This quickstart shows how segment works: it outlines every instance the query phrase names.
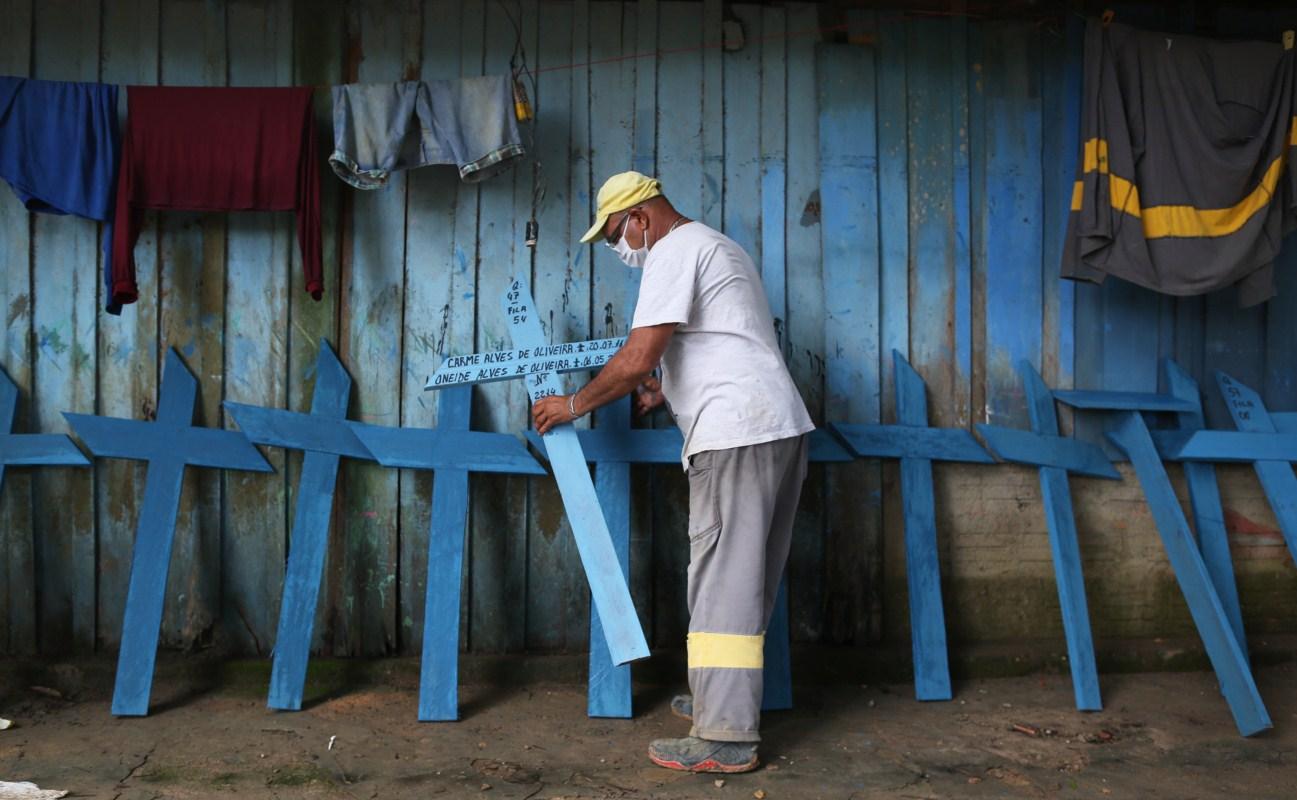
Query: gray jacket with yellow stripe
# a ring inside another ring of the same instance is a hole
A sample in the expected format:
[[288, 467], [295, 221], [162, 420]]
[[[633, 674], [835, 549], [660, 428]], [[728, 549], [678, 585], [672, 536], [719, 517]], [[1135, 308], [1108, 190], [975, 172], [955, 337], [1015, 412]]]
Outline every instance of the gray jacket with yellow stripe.
[[1297, 150], [1297, 57], [1278, 43], [1232, 42], [1151, 32], [1090, 20], [1085, 35], [1081, 149], [1062, 266], [1062, 277], [1100, 282], [1108, 274], [1169, 295], [1196, 295], [1237, 283], [1240, 306], [1263, 302], [1274, 295], [1273, 263], [1284, 235], [1297, 227], [1297, 173], [1287, 165]]

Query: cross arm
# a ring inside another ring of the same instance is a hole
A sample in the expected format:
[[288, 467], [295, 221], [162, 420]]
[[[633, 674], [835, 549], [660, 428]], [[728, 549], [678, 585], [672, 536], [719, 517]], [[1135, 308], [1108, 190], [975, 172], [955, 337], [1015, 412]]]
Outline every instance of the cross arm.
[[349, 426], [369, 452], [385, 467], [428, 469], [456, 468], [469, 471], [543, 475], [545, 471], [526, 450], [525, 446], [513, 435], [475, 431], [399, 428], [370, 425], [348, 421]]
[[373, 456], [345, 421], [313, 414], [306, 414], [278, 409], [272, 409], [226, 401], [224, 405], [248, 439], [255, 443], [283, 448], [328, 453], [356, 459], [374, 460]]
[[0, 434], [0, 465], [17, 466], [87, 466], [91, 463], [67, 436], [60, 434], [38, 434], [8, 435]]
[[1297, 434], [1200, 430], [1196, 431], [1152, 431], [1152, 437], [1163, 459], [1178, 461], [1212, 461], [1245, 463], [1259, 461], [1297, 461]]
[[64, 412], [63, 416], [74, 431], [94, 456], [139, 460], [148, 460], [160, 454], [165, 447], [150, 435], [150, 426], [155, 424], [143, 421]]
[[977, 442], [967, 430], [950, 428], [932, 428], [904, 425], [890, 425], [831, 423], [830, 428], [837, 433], [857, 457], [876, 458], [913, 458], [940, 461], [951, 461], [992, 464], [994, 460]]
[[1100, 448], [1091, 444], [1061, 437], [1039, 434], [1027, 431], [979, 423], [976, 427], [992, 452], [1003, 460], [1045, 467], [1057, 467], [1068, 471], [1102, 478], [1117, 479], [1121, 477]]
[[273, 468], [264, 458], [254, 445], [240, 432], [210, 428], [193, 427], [182, 430], [185, 462], [192, 466], [262, 472], [274, 472]]
[[1190, 399], [1152, 393], [1121, 392], [1089, 390], [1059, 390], [1054, 392], [1054, 396], [1061, 402], [1072, 407], [1090, 410], [1123, 411], [1185, 412], [1193, 412], [1197, 406]]
[[[609, 462], [630, 463], [679, 464], [684, 440], [677, 429], [662, 429], [582, 430], [578, 432], [578, 438], [587, 461], [593, 463]], [[527, 430], [525, 436], [542, 458], [549, 458], [543, 437], [533, 430]]]

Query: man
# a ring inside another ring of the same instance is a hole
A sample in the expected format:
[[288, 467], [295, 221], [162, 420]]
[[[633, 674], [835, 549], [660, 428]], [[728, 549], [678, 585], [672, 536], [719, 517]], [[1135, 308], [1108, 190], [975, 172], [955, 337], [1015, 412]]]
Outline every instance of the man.
[[[730, 238], [679, 213], [662, 193], [659, 181], [628, 171], [609, 178], [597, 194], [597, 220], [581, 242], [603, 238], [629, 266], [644, 269], [631, 331], [625, 344], [591, 382], [572, 395], [545, 397], [533, 406], [533, 419], [541, 434], [636, 390], [641, 415], [666, 402], [684, 436], [683, 461], [690, 485], [688, 590], [688, 674], [692, 695], [674, 698], [672, 711], [693, 721], [690, 737], [652, 741], [648, 756], [661, 767], [698, 772], [743, 772], [756, 768], [764, 637], [789, 549], [794, 517], [807, 464], [807, 433], [814, 428], [780, 354], [766, 297], [752, 259]], [[650, 374], [661, 365], [661, 383]]]

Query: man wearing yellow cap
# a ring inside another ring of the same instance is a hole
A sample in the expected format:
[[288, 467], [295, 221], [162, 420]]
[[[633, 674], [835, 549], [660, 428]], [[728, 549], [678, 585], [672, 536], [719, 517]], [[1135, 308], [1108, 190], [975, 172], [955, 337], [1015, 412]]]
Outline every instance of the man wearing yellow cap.
[[[628, 171], [609, 178], [597, 194], [597, 218], [582, 243], [602, 238], [628, 266], [644, 269], [631, 331], [625, 344], [592, 381], [572, 395], [543, 398], [532, 407], [536, 428], [543, 433], [634, 391], [641, 415], [666, 402], [684, 436], [682, 460], [689, 479], [688, 672], [692, 695], [673, 699], [672, 711], [694, 721], [689, 737], [652, 741], [648, 756], [661, 767], [700, 772], [742, 772], [756, 768], [765, 633], [789, 549], [794, 517], [807, 464], [807, 435], [814, 427], [783, 361], [764, 289], [752, 259], [730, 238], [679, 213], [662, 193], [659, 181]], [[651, 375], [660, 366], [661, 382]]]

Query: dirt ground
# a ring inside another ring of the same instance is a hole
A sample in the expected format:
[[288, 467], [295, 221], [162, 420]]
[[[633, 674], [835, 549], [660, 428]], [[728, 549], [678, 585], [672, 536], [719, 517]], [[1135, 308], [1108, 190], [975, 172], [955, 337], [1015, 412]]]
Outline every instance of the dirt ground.
[[158, 798], [488, 798], [941, 798], [1291, 798], [1297, 795], [1297, 664], [1262, 667], [1256, 675], [1276, 729], [1250, 739], [1238, 736], [1211, 674], [1202, 672], [1103, 675], [1105, 712], [1083, 714], [1073, 710], [1070, 683], [1065, 674], [958, 682], [954, 702], [918, 704], [909, 685], [798, 686], [796, 710], [766, 714], [761, 769], [748, 775], [709, 776], [674, 773], [650, 765], [644, 753], [651, 738], [686, 734], [687, 723], [670, 715], [667, 702], [677, 686], [636, 687], [636, 720], [589, 720], [581, 684], [538, 682], [515, 686], [467, 685], [461, 689], [462, 722], [421, 724], [415, 720], [417, 679], [413, 669], [392, 669], [387, 680], [315, 690], [301, 713], [272, 712], [264, 707], [264, 681], [207, 682], [162, 674], [154, 687], [152, 712], [148, 718], [118, 719], [109, 715], [110, 680], [81, 680], [78, 667], [62, 667], [40, 688], [0, 684], [0, 716], [15, 720], [14, 728], [0, 732], [0, 780], [30, 781], [80, 797], [131, 800]]

